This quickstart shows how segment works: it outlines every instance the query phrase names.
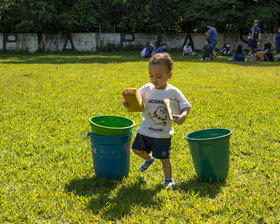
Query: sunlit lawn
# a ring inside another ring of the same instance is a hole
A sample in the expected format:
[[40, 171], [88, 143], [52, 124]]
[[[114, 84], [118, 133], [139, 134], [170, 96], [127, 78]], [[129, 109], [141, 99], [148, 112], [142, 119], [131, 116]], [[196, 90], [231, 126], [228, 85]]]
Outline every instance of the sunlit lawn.
[[[77, 53], [25, 55], [27, 54], [2, 53], [0, 59], [0, 223], [168, 223], [280, 223], [280, 68], [278, 62], [270, 63], [253, 62], [239, 63], [230, 63], [227, 58], [217, 59], [212, 62], [199, 62], [199, 57], [182, 57], [180, 52], [170, 52], [174, 59], [174, 77], [169, 81], [183, 92], [192, 105], [192, 111], [185, 124], [181, 126], [174, 124], [175, 132], [171, 151], [176, 187], [172, 190], [166, 190], [162, 187], [164, 178], [159, 160], [143, 175], [138, 169], [142, 160], [132, 154], [130, 176], [122, 181], [111, 181], [95, 178], [91, 153], [86, 135], [90, 129], [88, 119], [95, 115], [119, 115], [132, 118], [138, 127], [141, 122], [140, 113], [128, 113], [122, 105], [121, 98], [122, 89], [126, 87], [140, 87], [149, 81], [147, 60], [141, 59], [138, 52], [117, 52], [111, 53], [81, 54]], [[227, 182], [211, 184], [202, 182], [196, 177], [190, 152], [184, 134], [196, 130], [215, 127], [230, 128], [233, 132], [231, 141], [230, 170]]]

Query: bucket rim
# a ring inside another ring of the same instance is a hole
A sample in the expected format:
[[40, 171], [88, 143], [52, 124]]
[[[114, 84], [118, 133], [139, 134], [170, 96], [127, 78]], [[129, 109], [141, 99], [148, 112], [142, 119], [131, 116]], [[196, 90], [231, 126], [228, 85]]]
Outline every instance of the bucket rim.
[[109, 138], [115, 138], [128, 137], [134, 135], [134, 131], [132, 131], [128, 134], [126, 135], [114, 136], [110, 136], [96, 135], [93, 134], [92, 131], [89, 131], [88, 134], [88, 136], [98, 138], [108, 139]]
[[[97, 115], [99, 116], [94, 116], [89, 118], [90, 125], [91, 124], [92, 124], [98, 127], [100, 127], [106, 129], [121, 130], [132, 128], [135, 126], [135, 122], [132, 119], [121, 116], [111, 115]], [[98, 124], [91, 121], [92, 118], [96, 118], [97, 117], [114, 117], [123, 118], [131, 121], [132, 123], [132, 125], [125, 127], [109, 127], [101, 125]]]
[[[229, 136], [233, 133], [231, 129], [223, 128], [210, 128], [206, 129], [203, 129], [191, 132], [185, 135], [184, 138], [188, 140], [201, 141], [206, 141], [218, 139], [223, 138]], [[224, 130], [228, 131], [228, 133], [220, 136], [208, 138], [206, 138], [200, 139], [202, 138], [189, 137], [190, 134], [191, 136], [191, 134], [200, 132], [204, 131], [208, 131], [209, 130]]]

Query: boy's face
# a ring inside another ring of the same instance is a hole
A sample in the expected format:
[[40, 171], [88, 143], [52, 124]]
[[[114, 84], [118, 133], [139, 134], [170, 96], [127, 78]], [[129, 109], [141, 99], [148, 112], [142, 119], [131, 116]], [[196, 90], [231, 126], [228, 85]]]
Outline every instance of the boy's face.
[[254, 27], [257, 27], [258, 25], [258, 23], [254, 23]]
[[169, 79], [172, 77], [173, 73], [169, 71], [168, 67], [166, 65], [154, 64], [150, 64], [149, 67], [150, 81], [154, 86], [157, 89], [166, 89], [168, 83], [168, 79]]
[[278, 28], [278, 33], [280, 33], [280, 28]]

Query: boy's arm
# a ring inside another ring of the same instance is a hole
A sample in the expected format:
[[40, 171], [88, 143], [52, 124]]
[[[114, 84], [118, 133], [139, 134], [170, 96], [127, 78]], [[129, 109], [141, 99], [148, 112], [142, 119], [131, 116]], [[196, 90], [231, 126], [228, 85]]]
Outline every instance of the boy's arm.
[[184, 108], [181, 110], [181, 114], [179, 115], [173, 115], [174, 119], [175, 118], [174, 122], [178, 124], [183, 124], [187, 117], [189, 113], [191, 108], [189, 106], [188, 108]]

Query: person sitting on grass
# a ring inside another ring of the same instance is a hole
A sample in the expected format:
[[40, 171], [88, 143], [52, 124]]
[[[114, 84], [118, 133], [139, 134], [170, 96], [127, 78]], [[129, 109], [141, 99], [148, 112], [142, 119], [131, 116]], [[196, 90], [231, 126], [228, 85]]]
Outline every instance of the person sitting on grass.
[[274, 55], [272, 51], [272, 44], [269, 42], [268, 42], [264, 44], [264, 49], [266, 50], [260, 51], [259, 51], [255, 54], [256, 60], [263, 61], [274, 61]]
[[166, 51], [167, 45], [165, 42], [161, 42], [160, 45], [161, 46], [157, 48], [154, 54], [168, 52]]
[[[176, 99], [181, 111], [181, 115], [173, 115], [174, 122], [178, 124], [183, 124], [188, 116], [191, 106], [181, 91], [177, 88], [168, 83], [168, 80], [172, 78], [173, 61], [168, 53], [159, 53], [152, 56], [149, 61], [149, 71], [150, 83], [143, 86], [138, 90], [141, 97], [145, 105], [144, 111], [141, 115], [143, 122], [137, 130], [137, 135], [132, 146], [133, 152], [137, 155], [145, 160], [140, 167], [141, 172], [145, 171], [154, 163], [155, 159], [160, 159], [163, 167], [165, 178], [164, 187], [174, 187], [174, 182], [172, 176], [172, 166], [170, 158], [171, 142], [171, 138], [174, 133], [172, 126], [172, 122], [168, 115], [163, 102], [164, 99]], [[128, 102], [123, 102], [124, 106], [129, 107]]]
[[234, 58], [230, 60], [232, 61], [245, 61], [245, 57], [246, 55], [242, 48], [242, 45], [238, 45], [237, 48], [236, 53], [235, 51]]
[[183, 51], [183, 56], [195, 56], [196, 53], [192, 51], [191, 43], [188, 43], [184, 46]]
[[232, 56], [231, 51], [230, 44], [227, 42], [226, 41], [223, 47], [220, 52], [220, 55], [223, 56]]
[[155, 49], [154, 45], [153, 45], [152, 41], [148, 41], [146, 44], [146, 46], [141, 53], [141, 56], [145, 58], [150, 58], [152, 56]]
[[278, 32], [275, 36], [274, 42], [277, 56], [277, 60], [280, 61], [280, 27], [278, 27]]
[[210, 61], [210, 59], [212, 59], [213, 50], [213, 46], [211, 45], [211, 41], [208, 37], [206, 40], [206, 44], [203, 46], [202, 50], [202, 54], [203, 56], [200, 61]]

